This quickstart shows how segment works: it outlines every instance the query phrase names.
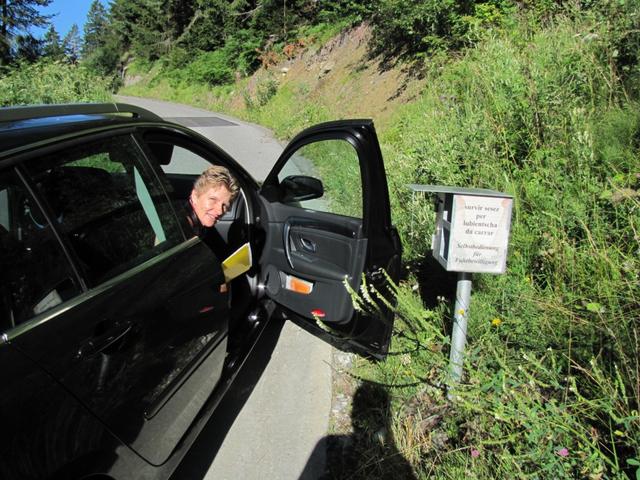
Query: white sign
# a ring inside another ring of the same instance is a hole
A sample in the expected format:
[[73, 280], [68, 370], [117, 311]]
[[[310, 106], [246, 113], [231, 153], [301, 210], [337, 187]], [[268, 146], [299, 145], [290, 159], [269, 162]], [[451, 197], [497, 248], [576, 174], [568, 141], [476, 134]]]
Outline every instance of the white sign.
[[506, 269], [506, 262], [512, 207], [512, 198], [488, 197], [469, 195], [454, 195], [453, 199], [447, 270], [451, 271], [489, 273], [503, 273]]

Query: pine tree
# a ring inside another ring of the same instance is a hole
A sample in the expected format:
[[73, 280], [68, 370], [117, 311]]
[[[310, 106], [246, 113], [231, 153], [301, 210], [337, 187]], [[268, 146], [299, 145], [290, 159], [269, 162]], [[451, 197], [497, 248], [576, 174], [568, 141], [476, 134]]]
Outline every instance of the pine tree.
[[163, 0], [139, 0], [135, 2], [128, 0], [113, 0], [111, 7], [111, 13], [112, 25], [124, 50], [129, 51], [138, 57], [153, 60], [157, 59], [162, 53], [166, 53], [167, 49], [166, 45], [169, 34], [167, 27], [167, 14]]
[[52, 24], [49, 29], [46, 33], [44, 37], [43, 55], [48, 58], [52, 60], [61, 60], [64, 56], [64, 51], [59, 34]]
[[79, 34], [79, 29], [77, 24], [73, 24], [69, 31], [65, 37], [62, 43], [65, 54], [69, 63], [75, 64], [79, 61], [81, 53], [82, 47], [82, 41]]
[[84, 42], [82, 50], [82, 62], [101, 76], [115, 76], [121, 67], [120, 60], [123, 47], [118, 34], [114, 26], [114, 18], [103, 6], [99, 0], [94, 0], [88, 13], [84, 29]]
[[7, 64], [11, 61], [11, 53], [14, 39], [18, 34], [23, 33], [28, 36], [27, 31], [29, 27], [34, 26], [42, 27], [48, 24], [51, 16], [41, 14], [37, 7], [48, 6], [52, 0], [0, 0], [0, 65]]
[[34, 63], [43, 55], [43, 41], [30, 34], [23, 34], [15, 36], [15, 50], [14, 61], [23, 62]]
[[169, 0], [168, 7], [168, 21], [171, 34], [171, 41], [175, 40], [180, 37], [191, 21], [195, 13], [194, 6], [194, 2], [191, 0]]
[[82, 49], [82, 54], [85, 59], [97, 49], [101, 47], [106, 43], [106, 39], [108, 32], [108, 22], [107, 11], [100, 0], [93, 0], [89, 10], [84, 28], [84, 41]]

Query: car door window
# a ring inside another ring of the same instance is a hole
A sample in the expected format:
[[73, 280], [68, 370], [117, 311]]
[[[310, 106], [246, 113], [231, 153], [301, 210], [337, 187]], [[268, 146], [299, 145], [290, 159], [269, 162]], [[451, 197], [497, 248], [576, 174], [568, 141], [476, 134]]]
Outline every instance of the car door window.
[[[194, 186], [194, 182], [202, 172], [213, 165], [224, 165], [218, 158], [210, 152], [199, 149], [194, 145], [170, 136], [151, 134], [143, 137], [144, 145], [148, 150], [150, 156], [160, 165], [169, 184], [170, 196], [176, 212], [186, 212], [189, 197]], [[240, 192], [229, 207], [216, 223], [215, 228], [201, 238], [209, 245], [219, 258], [223, 259], [248, 240], [248, 233], [245, 227], [246, 220], [249, 216], [244, 192], [240, 188]], [[194, 234], [191, 226], [187, 225], [186, 231], [188, 236]], [[227, 167], [232, 175], [238, 180], [233, 168]]]
[[62, 303], [78, 294], [81, 290], [68, 260], [40, 208], [18, 177], [14, 169], [0, 173], [0, 327], [3, 331], [16, 326]]
[[70, 241], [90, 284], [95, 285], [111, 278], [145, 261], [184, 240], [173, 209], [168, 200], [157, 176], [151, 171], [132, 137], [128, 136], [119, 136], [30, 161], [28, 165], [29, 172], [50, 210], [50, 214]]
[[278, 181], [282, 184], [289, 178], [300, 176], [311, 177], [321, 181], [324, 188], [324, 194], [319, 198], [286, 202], [306, 209], [343, 215], [362, 219], [362, 186], [358, 154], [354, 147], [348, 141], [340, 139], [330, 139], [318, 141], [304, 145], [292, 155], [278, 175]]
[[148, 145], [162, 166], [162, 170], [168, 174], [174, 173], [193, 174], [199, 174], [211, 165], [211, 163], [198, 154], [190, 150], [166, 141], [150, 141]]
[[151, 136], [151, 138], [145, 138], [145, 146], [149, 149], [150, 155], [160, 166], [170, 185], [171, 192], [170, 197], [174, 204], [175, 211], [183, 211], [192, 189], [195, 177], [201, 174], [204, 170], [213, 164], [200, 155], [188, 149], [176, 144], [172, 141], [164, 137], [157, 137]]

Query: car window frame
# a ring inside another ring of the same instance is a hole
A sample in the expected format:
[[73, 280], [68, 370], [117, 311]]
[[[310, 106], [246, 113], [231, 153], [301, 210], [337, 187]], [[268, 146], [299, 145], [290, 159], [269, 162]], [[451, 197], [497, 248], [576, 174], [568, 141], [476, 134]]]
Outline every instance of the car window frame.
[[[155, 162], [151, 161], [145, 151], [141, 146], [140, 140], [136, 135], [136, 129], [131, 127], [126, 129], [115, 129], [96, 135], [91, 132], [87, 132], [68, 141], [59, 142], [48, 148], [30, 150], [30, 154], [20, 159], [20, 169], [24, 172], [25, 181], [29, 183], [32, 192], [38, 194], [34, 179], [30, 175], [25, 164], [36, 159], [45, 157], [62, 152], [82, 148], [87, 145], [98, 143], [102, 141], [110, 141], [114, 138], [130, 137], [131, 147], [135, 148], [138, 155], [137, 159], [142, 163], [141, 168], [149, 170], [152, 181], [156, 182], [161, 194], [168, 205], [172, 217], [182, 237], [175, 245], [169, 246], [166, 250], [170, 250], [188, 239], [181, 222], [171, 202], [163, 181], [159, 178], [157, 170], [154, 168]], [[112, 278], [118, 277], [122, 274], [162, 254], [165, 250], [154, 253], [138, 263], [131, 265], [123, 264], [124, 268], [111, 277], [98, 282], [93, 283], [83, 270], [81, 258], [77, 255], [75, 249], [63, 229], [56, 225], [57, 237], [69, 252], [74, 262], [74, 266], [81, 277], [88, 290], [98, 287]], [[46, 205], [47, 199], [38, 197], [40, 204]], [[49, 215], [49, 220], [54, 217]]]

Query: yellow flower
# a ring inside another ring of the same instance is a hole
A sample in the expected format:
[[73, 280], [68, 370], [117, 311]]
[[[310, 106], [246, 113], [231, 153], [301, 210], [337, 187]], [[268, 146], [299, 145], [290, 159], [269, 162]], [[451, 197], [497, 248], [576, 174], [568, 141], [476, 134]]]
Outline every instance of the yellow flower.
[[491, 322], [493, 326], [498, 327], [500, 324], [501, 326], [502, 320], [500, 318], [496, 317]]
[[463, 316], [465, 314], [465, 310], [463, 309], [459, 309], [458, 312], [459, 315]]

